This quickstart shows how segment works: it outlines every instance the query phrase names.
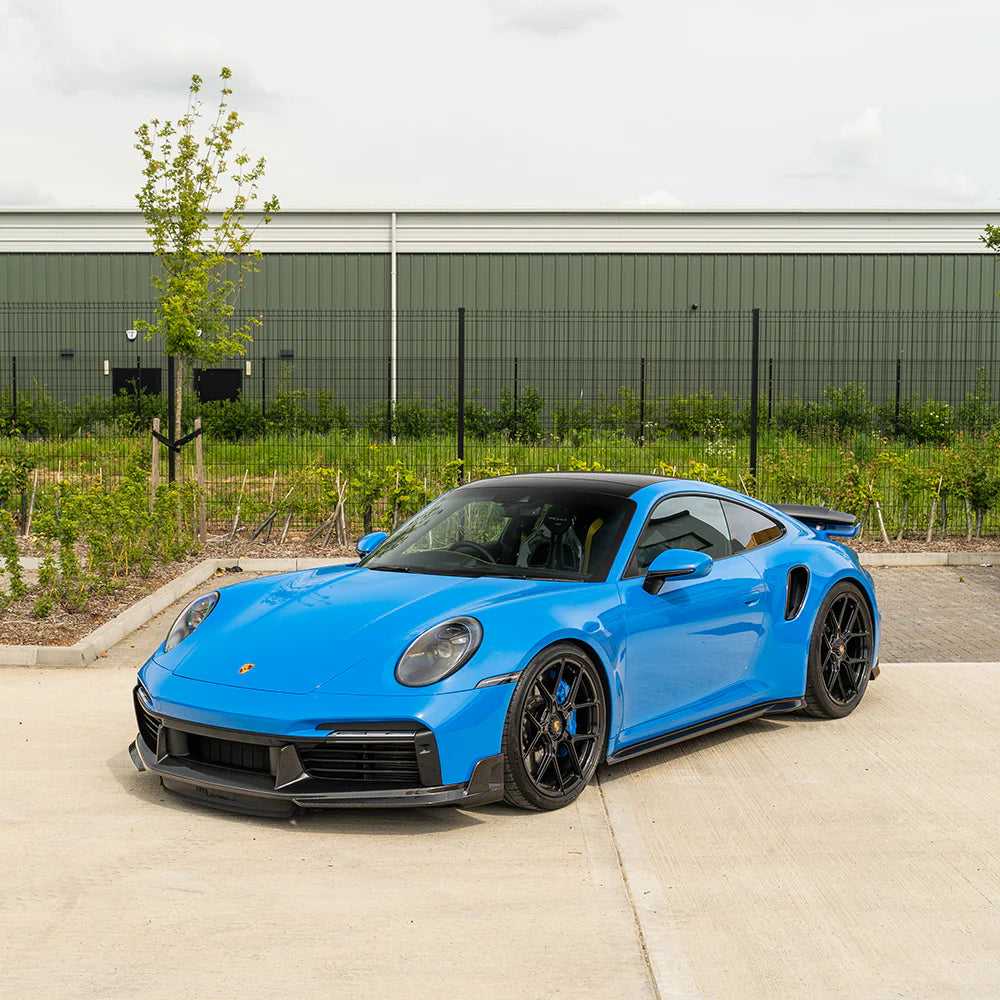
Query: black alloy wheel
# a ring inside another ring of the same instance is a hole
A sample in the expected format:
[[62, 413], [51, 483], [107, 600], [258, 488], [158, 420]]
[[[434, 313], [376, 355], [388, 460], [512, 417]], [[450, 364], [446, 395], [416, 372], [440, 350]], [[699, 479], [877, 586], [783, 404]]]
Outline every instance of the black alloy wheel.
[[607, 733], [605, 692], [600, 673], [591, 658], [578, 647], [569, 643], [558, 643], [539, 653], [524, 670], [515, 688], [504, 726], [503, 745], [505, 761], [505, 802], [523, 808], [550, 810], [560, 808], [574, 801], [590, 781], [606, 750]]
[[873, 665], [874, 635], [872, 615], [866, 599], [855, 584], [845, 581], [835, 585], [823, 600], [813, 629], [808, 662], [806, 697], [808, 714], [826, 718], [842, 718], [849, 714], [861, 700], [869, 681]]

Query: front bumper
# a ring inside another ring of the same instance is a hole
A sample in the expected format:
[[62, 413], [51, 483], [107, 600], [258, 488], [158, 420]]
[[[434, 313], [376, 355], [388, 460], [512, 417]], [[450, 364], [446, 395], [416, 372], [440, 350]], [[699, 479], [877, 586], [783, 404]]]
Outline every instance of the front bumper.
[[232, 811], [269, 816], [288, 815], [302, 808], [468, 806], [497, 801], [503, 798], [503, 759], [500, 753], [477, 761], [467, 782], [443, 785], [434, 734], [424, 728], [391, 723], [341, 724], [325, 738], [302, 740], [283, 736], [237, 731], [154, 715], [135, 695], [139, 732], [128, 751], [137, 769], [158, 774], [165, 788], [189, 800]]

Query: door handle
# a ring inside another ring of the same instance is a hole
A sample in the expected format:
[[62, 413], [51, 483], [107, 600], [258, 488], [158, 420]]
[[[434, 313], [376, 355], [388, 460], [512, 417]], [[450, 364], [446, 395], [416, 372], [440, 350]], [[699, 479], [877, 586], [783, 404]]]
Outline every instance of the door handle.
[[741, 603], [749, 607], [754, 606], [759, 603], [761, 595], [757, 592], [750, 592], [741, 597]]

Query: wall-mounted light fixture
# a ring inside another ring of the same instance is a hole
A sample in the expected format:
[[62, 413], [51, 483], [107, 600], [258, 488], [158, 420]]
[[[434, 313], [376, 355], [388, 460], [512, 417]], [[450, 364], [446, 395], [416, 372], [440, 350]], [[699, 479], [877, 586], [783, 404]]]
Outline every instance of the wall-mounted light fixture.
[[279, 350], [279, 356], [282, 358], [294, 358], [294, 349], [290, 348], [283, 348]]
[[134, 342], [137, 338], [138, 334], [137, 330], [133, 329], [129, 329], [124, 332], [126, 337], [129, 342]]
[[103, 372], [104, 376], [110, 376], [110, 364], [109, 360], [104, 360], [103, 365]]
[[245, 377], [252, 377], [252, 360], [246, 360], [245, 365]]
[[73, 357], [75, 354], [75, 349], [69, 348], [62, 348], [60, 351], [60, 357]]

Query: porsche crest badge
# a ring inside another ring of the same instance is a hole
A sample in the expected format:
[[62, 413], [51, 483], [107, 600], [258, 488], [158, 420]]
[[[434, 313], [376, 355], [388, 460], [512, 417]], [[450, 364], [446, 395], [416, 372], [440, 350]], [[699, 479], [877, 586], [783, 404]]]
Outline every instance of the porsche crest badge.
[[242, 675], [253, 669], [254, 665], [253, 663], [245, 663], [239, 668], [238, 673]]

